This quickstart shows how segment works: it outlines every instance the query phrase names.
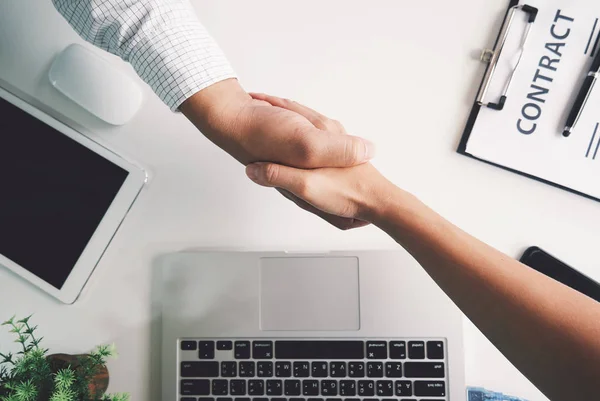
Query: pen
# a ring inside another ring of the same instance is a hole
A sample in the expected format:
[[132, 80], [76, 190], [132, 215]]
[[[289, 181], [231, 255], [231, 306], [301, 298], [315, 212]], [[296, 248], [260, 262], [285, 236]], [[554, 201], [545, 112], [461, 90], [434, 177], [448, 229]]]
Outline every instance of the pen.
[[597, 79], [600, 75], [600, 50], [594, 59], [591, 67], [576, 98], [570, 113], [567, 119], [563, 133], [563, 137], [568, 137], [573, 131], [583, 111]]

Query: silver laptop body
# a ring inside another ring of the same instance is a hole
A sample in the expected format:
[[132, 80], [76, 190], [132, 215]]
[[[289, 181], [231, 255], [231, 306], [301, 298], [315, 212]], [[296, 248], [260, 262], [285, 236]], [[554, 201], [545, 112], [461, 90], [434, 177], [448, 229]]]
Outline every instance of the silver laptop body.
[[162, 400], [241, 401], [400, 400], [465, 400], [462, 315], [458, 309], [407, 252], [401, 249], [396, 251], [371, 251], [316, 253], [260, 252], [180, 252], [161, 257], [158, 264], [159, 293], [162, 334]]

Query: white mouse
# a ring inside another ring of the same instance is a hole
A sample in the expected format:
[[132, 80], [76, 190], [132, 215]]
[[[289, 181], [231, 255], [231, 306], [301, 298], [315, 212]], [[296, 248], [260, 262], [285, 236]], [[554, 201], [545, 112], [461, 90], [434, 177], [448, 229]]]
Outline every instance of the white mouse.
[[81, 45], [71, 44], [56, 57], [49, 71], [49, 78], [52, 85], [59, 91], [91, 113], [106, 122], [115, 125], [122, 125], [126, 123], [134, 116], [141, 106], [143, 96], [139, 85], [124, 73], [113, 66], [109, 62]]

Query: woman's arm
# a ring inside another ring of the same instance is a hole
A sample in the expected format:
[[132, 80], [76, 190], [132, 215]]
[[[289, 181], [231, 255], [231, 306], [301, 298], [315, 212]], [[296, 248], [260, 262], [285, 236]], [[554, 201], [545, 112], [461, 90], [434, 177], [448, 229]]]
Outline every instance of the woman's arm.
[[437, 214], [413, 197], [395, 188], [381, 188], [392, 194], [388, 201], [371, 207], [375, 224], [384, 230], [413, 255], [434, 280], [502, 353], [548, 397], [554, 401], [588, 400], [598, 398], [598, 380], [600, 376], [600, 303], [524, 265], [462, 231]]
[[390, 183], [370, 164], [343, 169], [300, 170], [268, 163], [250, 165], [247, 170], [248, 176], [260, 185], [276, 187], [288, 191], [324, 212], [347, 218], [372, 222], [390, 235], [412, 255], [445, 292], [511, 362], [553, 401], [583, 401], [598, 399], [599, 390], [597, 382], [600, 377], [600, 303], [531, 269], [464, 232], [437, 214], [411, 195]]

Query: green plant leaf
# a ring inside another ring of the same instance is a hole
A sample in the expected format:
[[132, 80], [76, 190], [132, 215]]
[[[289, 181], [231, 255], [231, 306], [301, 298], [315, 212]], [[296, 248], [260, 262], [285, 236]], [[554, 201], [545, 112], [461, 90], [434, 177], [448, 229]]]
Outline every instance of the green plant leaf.
[[26, 381], [22, 382], [18, 385], [16, 387], [14, 391], [20, 401], [35, 401], [38, 394], [38, 390], [36, 386], [31, 379]]
[[65, 389], [67, 390], [56, 390], [52, 395], [49, 400], [50, 401], [75, 401], [77, 396], [77, 395], [74, 391], [70, 389]]
[[14, 320], [16, 317], [16, 315], [14, 315], [9, 319], [0, 324], [2, 326], [12, 326], [14, 324]]
[[27, 324], [32, 316], [34, 315], [32, 314], [22, 319], [18, 320], [17, 319], [17, 323]]
[[75, 381], [75, 373], [69, 368], [67, 369], [62, 369], [57, 372], [54, 378], [55, 385], [57, 389], [64, 390], [70, 389]]
[[130, 401], [130, 395], [126, 393], [116, 393], [114, 394], [104, 395], [102, 399], [104, 401]]

